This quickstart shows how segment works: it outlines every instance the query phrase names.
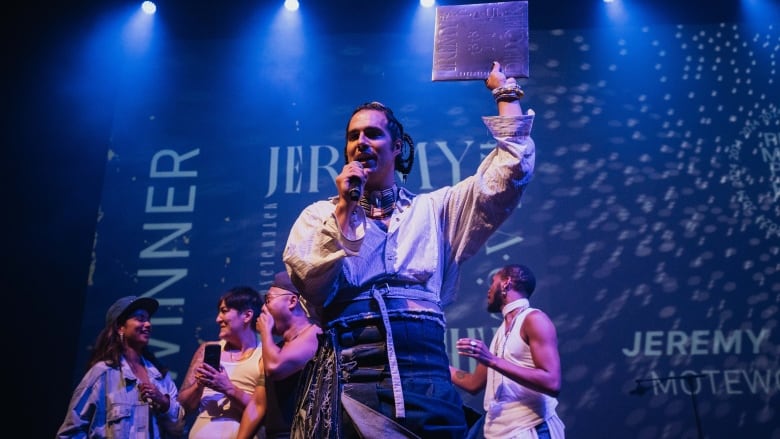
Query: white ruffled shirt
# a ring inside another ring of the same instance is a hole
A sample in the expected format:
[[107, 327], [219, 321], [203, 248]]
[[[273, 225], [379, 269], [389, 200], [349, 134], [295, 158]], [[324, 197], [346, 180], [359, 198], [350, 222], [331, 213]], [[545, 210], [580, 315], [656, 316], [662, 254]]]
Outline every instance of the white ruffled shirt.
[[355, 209], [350, 230], [342, 234], [334, 215], [337, 198], [319, 201], [307, 206], [292, 226], [283, 255], [293, 281], [306, 299], [317, 305], [326, 305], [339, 299], [338, 294], [366, 290], [372, 284], [388, 280], [399, 281], [423, 286], [426, 291], [417, 291], [427, 299], [444, 306], [454, 300], [457, 289], [461, 264], [481, 249], [489, 237], [512, 214], [534, 172], [535, 146], [530, 134], [534, 115], [510, 117], [494, 116], [482, 118], [498, 144], [483, 160], [475, 173], [452, 186], [447, 186], [431, 192], [417, 195], [400, 186], [396, 205], [386, 229], [367, 218], [363, 209]]

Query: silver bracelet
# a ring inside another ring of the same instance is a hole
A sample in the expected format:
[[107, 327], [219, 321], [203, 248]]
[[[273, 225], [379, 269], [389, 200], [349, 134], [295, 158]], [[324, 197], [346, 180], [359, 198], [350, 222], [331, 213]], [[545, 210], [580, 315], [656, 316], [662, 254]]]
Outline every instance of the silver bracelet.
[[492, 94], [496, 102], [510, 102], [521, 99], [524, 95], [522, 88], [516, 83], [499, 87], [492, 90]]

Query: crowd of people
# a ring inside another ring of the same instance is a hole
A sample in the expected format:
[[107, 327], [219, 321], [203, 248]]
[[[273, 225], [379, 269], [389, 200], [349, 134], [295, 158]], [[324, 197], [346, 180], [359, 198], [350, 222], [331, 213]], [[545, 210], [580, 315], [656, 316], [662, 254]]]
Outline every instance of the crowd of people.
[[[152, 298], [122, 297], [109, 309], [88, 370], [75, 391], [57, 437], [174, 437], [187, 434], [189, 438], [466, 438], [563, 438], [563, 425], [555, 411], [560, 384], [560, 364], [555, 327], [545, 313], [528, 305], [536, 282], [529, 268], [519, 264], [503, 267], [492, 277], [487, 310], [506, 316], [489, 347], [481, 340], [458, 340], [458, 352], [479, 362], [473, 374], [454, 368], [446, 351], [444, 307], [454, 301], [462, 264], [477, 253], [494, 231], [513, 213], [534, 172], [535, 146], [530, 134], [535, 115], [523, 113], [520, 103], [523, 91], [514, 78], [507, 78], [496, 61], [485, 83], [497, 105], [497, 115], [482, 117], [496, 144], [471, 177], [425, 194], [414, 194], [395, 180], [398, 173], [405, 179], [414, 165], [414, 142], [390, 108], [379, 102], [362, 103], [350, 116], [345, 131], [344, 166], [335, 179], [336, 196], [308, 205], [293, 223], [282, 257], [285, 269], [277, 274], [264, 297], [252, 287], [235, 287], [218, 298], [219, 341], [206, 341], [197, 349], [179, 391], [167, 371], [148, 350], [152, 316], [159, 304]], [[471, 392], [485, 390], [484, 415], [476, 424], [467, 420], [458, 387]], [[209, 346], [218, 346], [219, 364], [205, 362]]]

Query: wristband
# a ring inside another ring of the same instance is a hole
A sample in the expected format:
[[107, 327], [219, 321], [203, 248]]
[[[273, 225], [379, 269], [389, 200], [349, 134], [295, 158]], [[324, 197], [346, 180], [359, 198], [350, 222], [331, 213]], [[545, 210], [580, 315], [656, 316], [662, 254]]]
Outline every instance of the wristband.
[[496, 102], [510, 102], [518, 100], [524, 96], [524, 93], [521, 87], [516, 83], [502, 86], [496, 88], [492, 90], [492, 94]]

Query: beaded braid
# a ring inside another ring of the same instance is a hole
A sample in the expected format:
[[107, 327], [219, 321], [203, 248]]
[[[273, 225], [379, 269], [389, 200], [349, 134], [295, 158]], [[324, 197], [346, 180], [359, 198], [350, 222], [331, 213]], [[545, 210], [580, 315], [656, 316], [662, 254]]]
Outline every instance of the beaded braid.
[[[414, 160], [414, 143], [412, 139], [408, 134], [404, 133], [402, 140], [401, 152], [395, 159], [395, 169], [402, 174], [403, 182], [405, 183], [408, 175], [412, 168]], [[404, 149], [404, 145], [409, 146]]]
[[[350, 120], [358, 112], [362, 110], [374, 110], [382, 112], [386, 116], [388, 129], [391, 134], [391, 140], [394, 142], [400, 139], [402, 141], [401, 152], [395, 159], [395, 169], [402, 174], [403, 182], [406, 182], [407, 176], [411, 171], [414, 161], [414, 142], [410, 135], [404, 132], [403, 126], [394, 115], [393, 111], [390, 108], [379, 102], [374, 101], [361, 104], [351, 113]], [[345, 163], [347, 163], [346, 144], [344, 149]], [[347, 131], [349, 126], [348, 122]]]

